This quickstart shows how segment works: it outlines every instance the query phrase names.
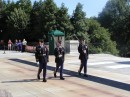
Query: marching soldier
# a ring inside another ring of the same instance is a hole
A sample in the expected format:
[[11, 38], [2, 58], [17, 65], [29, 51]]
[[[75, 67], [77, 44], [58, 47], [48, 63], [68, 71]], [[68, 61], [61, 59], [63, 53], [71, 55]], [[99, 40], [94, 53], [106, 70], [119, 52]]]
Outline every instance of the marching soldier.
[[48, 81], [46, 79], [46, 70], [48, 59], [48, 50], [46, 46], [45, 46], [43, 41], [39, 41], [39, 45], [37, 47], [36, 45], [36, 50], [35, 55], [36, 61], [39, 67], [38, 70], [37, 78], [40, 80], [40, 74], [43, 68], [43, 82], [44, 82]]
[[64, 61], [65, 51], [63, 47], [61, 45], [61, 41], [58, 41], [57, 44], [57, 46], [54, 51], [55, 59], [56, 67], [54, 73], [54, 77], [58, 77], [57, 76], [56, 74], [60, 66], [60, 79], [63, 80], [66, 78], [63, 78], [63, 67]]
[[83, 68], [84, 66], [84, 76], [87, 77], [88, 76], [87, 73], [87, 67], [88, 53], [88, 48], [86, 44], [85, 46], [85, 42], [84, 39], [81, 39], [78, 47], [78, 52], [80, 53], [79, 58], [81, 61], [80, 68], [79, 66], [78, 74], [81, 75], [81, 71]]

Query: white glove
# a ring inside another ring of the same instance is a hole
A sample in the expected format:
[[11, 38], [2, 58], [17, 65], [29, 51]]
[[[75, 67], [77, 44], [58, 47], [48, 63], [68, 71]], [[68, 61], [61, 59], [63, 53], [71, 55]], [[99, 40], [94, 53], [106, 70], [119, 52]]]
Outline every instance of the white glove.
[[84, 50], [85, 55], [86, 54], [86, 50]]
[[63, 56], [61, 55], [60, 53], [59, 58]]
[[39, 67], [39, 62], [37, 62], [36, 63]]

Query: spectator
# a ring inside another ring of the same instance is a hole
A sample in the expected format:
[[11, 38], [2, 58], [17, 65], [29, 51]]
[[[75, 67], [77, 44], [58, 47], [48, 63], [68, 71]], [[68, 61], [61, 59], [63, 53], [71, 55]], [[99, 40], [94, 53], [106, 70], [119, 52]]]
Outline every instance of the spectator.
[[0, 43], [0, 50], [3, 50], [4, 48], [4, 40], [1, 40]]
[[9, 38], [8, 45], [8, 50], [12, 50], [12, 42]]
[[27, 46], [27, 41], [24, 39], [23, 38], [22, 47], [22, 52], [25, 52], [26, 44]]
[[22, 51], [22, 44], [21, 40], [19, 40], [18, 45], [18, 51]]
[[15, 43], [15, 50], [18, 51], [18, 40], [16, 38]]

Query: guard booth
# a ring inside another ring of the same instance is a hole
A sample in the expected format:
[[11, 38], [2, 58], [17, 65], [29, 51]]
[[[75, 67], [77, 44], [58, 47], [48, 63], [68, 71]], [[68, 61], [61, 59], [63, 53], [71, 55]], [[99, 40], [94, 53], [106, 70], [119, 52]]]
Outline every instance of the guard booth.
[[62, 32], [58, 30], [54, 30], [48, 33], [49, 47], [49, 54], [52, 55], [54, 54], [54, 50], [56, 46], [56, 42], [59, 41], [61, 41], [61, 45], [64, 47], [65, 38], [65, 34]]

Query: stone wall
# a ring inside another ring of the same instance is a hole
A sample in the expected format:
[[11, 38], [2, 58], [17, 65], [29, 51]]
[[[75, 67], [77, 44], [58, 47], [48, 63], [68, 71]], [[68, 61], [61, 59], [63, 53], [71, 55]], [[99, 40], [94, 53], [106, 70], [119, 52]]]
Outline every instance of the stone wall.
[[79, 44], [78, 40], [66, 40], [65, 43], [65, 47], [66, 53], [78, 53], [78, 50], [77, 49]]

